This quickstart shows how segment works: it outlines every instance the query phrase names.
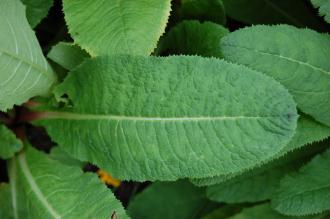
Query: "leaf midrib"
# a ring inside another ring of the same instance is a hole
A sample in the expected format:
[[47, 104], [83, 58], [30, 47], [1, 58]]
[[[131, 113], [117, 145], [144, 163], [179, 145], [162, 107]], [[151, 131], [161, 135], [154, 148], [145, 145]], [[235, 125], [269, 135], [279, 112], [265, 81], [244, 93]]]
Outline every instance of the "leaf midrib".
[[159, 121], [164, 122], [179, 122], [184, 121], [188, 122], [203, 121], [226, 120], [252, 119], [256, 119], [273, 118], [280, 117], [289, 116], [289, 114], [269, 116], [217, 116], [213, 117], [209, 116], [187, 117], [144, 117], [128, 116], [114, 115], [92, 114], [85, 114], [66, 112], [57, 112], [51, 111], [53, 112], [42, 112], [38, 119], [53, 119], [76, 120], [104, 120], [127, 121], [138, 121], [155, 122]]

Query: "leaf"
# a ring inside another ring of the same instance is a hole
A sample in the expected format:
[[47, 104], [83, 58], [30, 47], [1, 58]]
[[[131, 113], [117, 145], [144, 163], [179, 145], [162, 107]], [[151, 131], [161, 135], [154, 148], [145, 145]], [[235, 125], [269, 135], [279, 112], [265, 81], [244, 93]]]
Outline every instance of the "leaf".
[[284, 23], [297, 26], [298, 27], [307, 27], [319, 29], [324, 29], [324, 28], [314, 15], [314, 12], [310, 9], [306, 3], [306, 0], [278, 0], [274, 1], [270, 0], [222, 0], [226, 10], [227, 15], [239, 21], [250, 24], [280, 24]]
[[10, 190], [9, 184], [4, 184], [0, 184], [0, 201], [1, 205], [0, 210], [0, 218], [3, 219], [9, 219], [14, 218], [12, 206], [11, 204], [12, 202]]
[[[170, 0], [151, 0], [147, 1], [143, 0], [74, 0], [64, 0], [63, 4], [66, 21], [74, 41], [93, 56], [99, 55], [112, 54], [150, 55], [156, 46], [158, 39], [164, 32], [171, 8]], [[88, 8], [88, 10], [80, 10], [83, 8]]]
[[326, 152], [317, 156], [308, 164], [300, 169], [298, 173], [291, 174], [282, 179], [276, 195], [272, 201], [272, 207], [283, 214], [300, 216], [301, 215], [314, 214], [319, 213], [330, 209], [330, 202], [329, 198], [330, 190], [330, 148]]
[[41, 20], [47, 16], [49, 10], [52, 6], [53, 4], [53, 0], [21, 0], [26, 6], [26, 15], [28, 20], [30, 24], [33, 28], [37, 26], [40, 22]]
[[[20, 154], [9, 162], [9, 171], [12, 196], [14, 197], [13, 203], [27, 203], [25, 211], [29, 213], [23, 218], [80, 218], [82, 215], [86, 218], [104, 218], [108, 219], [115, 211], [118, 218], [127, 218], [123, 208], [113, 195], [100, 181], [94, 173], [83, 173], [81, 169], [74, 166], [68, 166], [50, 158], [46, 155], [28, 146], [26, 152]], [[22, 210], [18, 204], [15, 210]], [[17, 193], [20, 197], [15, 197]], [[21, 191], [19, 194], [17, 191]]]
[[221, 26], [211, 22], [207, 22], [201, 23], [197, 21], [184, 21], [179, 24], [170, 30], [161, 41], [159, 53], [178, 54], [195, 55], [199, 55], [209, 57], [223, 57], [219, 44], [222, 37], [229, 33], [227, 29]]
[[240, 205], [231, 204], [233, 205], [225, 205], [211, 212], [202, 218], [203, 219], [226, 219], [231, 216], [241, 211], [244, 206], [245, 205], [240, 204]]
[[[291, 151], [298, 149], [307, 144], [311, 144], [311, 143], [320, 141], [330, 136], [330, 127], [321, 124], [315, 121], [307, 116], [301, 116], [298, 121], [297, 126], [296, 133], [287, 145], [287, 146], [283, 148], [280, 152], [267, 160], [263, 163], [258, 163], [256, 169], [252, 169], [251, 171], [255, 171], [259, 169], [264, 169], [266, 163], [266, 166], [272, 166], [274, 162], [279, 163], [278, 159], [282, 157]], [[232, 178], [234, 180], [236, 179], [232, 177], [238, 176], [243, 173], [235, 173], [237, 174], [222, 175], [213, 177], [198, 179], [192, 179], [191, 181], [196, 185], [201, 186], [205, 186], [217, 184], [227, 181]], [[289, 157], [293, 155], [288, 154]]]
[[68, 70], [72, 70], [73, 69], [82, 63], [86, 58], [90, 57], [87, 53], [78, 46], [71, 43], [61, 42], [59, 42], [59, 43], [52, 47], [52, 48], [48, 54], [47, 57], [64, 68]]
[[230, 219], [253, 219], [257, 218], [278, 219], [322, 219], [322, 218], [326, 219], [328, 217], [325, 215], [319, 215], [300, 217], [291, 217], [283, 215], [280, 214], [270, 208], [269, 204], [261, 204], [263, 205], [259, 205], [252, 207], [244, 209], [243, 210], [242, 212], [229, 218]]
[[221, 0], [182, 0], [181, 3], [181, 8], [180, 12], [183, 19], [194, 19], [202, 21], [211, 21], [220, 24], [225, 24], [226, 20], [226, 18], [223, 4]]
[[173, 183], [165, 182], [155, 182], [133, 198], [128, 207], [128, 212], [131, 217], [135, 219], [154, 219], [159, 217], [169, 219], [195, 219], [200, 218], [202, 213], [205, 208], [213, 208], [217, 206], [206, 198], [204, 189], [196, 187], [186, 181], [178, 181]]
[[75, 158], [93, 163], [119, 179], [129, 179], [138, 181], [153, 180], [174, 180], [187, 177], [204, 177], [235, 172], [255, 165], [279, 152], [290, 139], [295, 129], [297, 117], [295, 104], [286, 90], [278, 83], [272, 79], [252, 70], [216, 59], [183, 56], [162, 58], [152, 57], [113, 56], [93, 59], [86, 62], [70, 73], [67, 79], [55, 91], [57, 97], [67, 94], [71, 99], [73, 107], [39, 113], [39, 124], [44, 125], [54, 141]]
[[330, 1], [326, 0], [311, 0], [312, 3], [314, 7], [319, 8], [319, 12], [320, 16], [324, 16], [324, 18], [329, 24], [330, 22]]
[[14, 154], [22, 149], [23, 145], [21, 141], [17, 139], [15, 135], [3, 125], [1, 123], [0, 125], [0, 143], [1, 141], [0, 150], [0, 158], [3, 159], [8, 159], [15, 155]]
[[54, 83], [56, 79], [46, 60], [43, 55], [37, 40], [25, 17], [25, 8], [19, 0], [2, 0], [0, 3], [0, 28], [1, 26], [0, 40], [0, 110], [5, 111], [10, 108], [15, 104], [20, 104], [26, 101], [30, 98], [39, 95], [44, 95], [48, 94], [51, 87]]
[[304, 29], [300, 29], [290, 26], [282, 25], [276, 26], [255, 26], [239, 30], [229, 34], [222, 39], [221, 46], [225, 59], [242, 64], [262, 72], [273, 77], [285, 86], [293, 96], [301, 111], [312, 116], [317, 120], [327, 125], [330, 125], [330, 61], [330, 36], [326, 34], [321, 34], [312, 30]]

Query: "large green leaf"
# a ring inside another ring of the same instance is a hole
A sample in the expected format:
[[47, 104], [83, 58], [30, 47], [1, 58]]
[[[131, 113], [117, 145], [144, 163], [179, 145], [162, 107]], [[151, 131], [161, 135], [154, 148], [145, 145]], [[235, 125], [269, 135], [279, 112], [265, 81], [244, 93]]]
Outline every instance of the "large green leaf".
[[330, 1], [328, 0], [311, 0], [311, 1], [314, 6], [319, 8], [319, 12], [321, 16], [324, 16], [324, 18], [329, 24], [330, 22]]
[[0, 25], [1, 29], [0, 34], [0, 110], [4, 111], [10, 108], [15, 104], [20, 104], [32, 97], [38, 95], [44, 95], [48, 93], [52, 85], [55, 81], [55, 76], [43, 55], [37, 40], [26, 19], [25, 14], [25, 9], [22, 3], [18, 0], [0, 0]]
[[135, 219], [153, 219], [157, 218], [176, 219], [199, 219], [205, 210], [216, 207], [216, 204], [209, 201], [206, 197], [204, 189], [196, 187], [186, 181], [172, 182], [174, 183], [162, 182], [157, 182], [151, 185], [142, 192], [132, 199], [128, 207], [128, 212], [131, 217]]
[[[296, 132], [291, 140], [286, 147], [283, 148], [280, 152], [263, 163], [264, 164], [266, 163], [268, 167], [270, 166], [272, 167], [274, 163], [279, 163], [278, 159], [282, 157], [291, 151], [298, 149], [307, 144], [311, 144], [311, 143], [320, 141], [330, 136], [330, 127], [321, 124], [306, 116], [301, 116], [298, 121]], [[192, 179], [192, 181], [195, 185], [202, 186], [212, 185], [222, 183], [232, 178], [236, 181], [240, 181], [240, 177], [246, 177], [246, 175], [239, 176], [242, 173], [237, 173], [235, 174], [223, 175], [201, 179]], [[252, 170], [252, 172], [258, 172], [262, 174], [260, 170], [264, 171], [266, 166], [262, 166]], [[245, 173], [249, 178], [249, 172]], [[256, 165], [261, 166], [261, 162]], [[286, 156], [292, 156], [290, 153]], [[233, 177], [237, 176], [239, 178], [233, 178]], [[268, 180], [265, 177], [264, 180]], [[261, 193], [256, 195], [262, 195]], [[265, 192], [270, 192], [269, 190]]]
[[[26, 152], [20, 154], [9, 162], [9, 170], [13, 211], [17, 218], [74, 218], [102, 218], [106, 219], [110, 218], [112, 214], [116, 214], [118, 218], [127, 218], [123, 208], [113, 195], [110, 190], [105, 187], [95, 174], [91, 173], [83, 173], [81, 169], [76, 166], [71, 166], [63, 164], [34, 149], [29, 147]], [[29, 212], [22, 217], [20, 212]]]
[[160, 47], [158, 52], [162, 54], [177, 54], [194, 55], [198, 55], [210, 57], [222, 57], [222, 53], [220, 47], [219, 49], [219, 44], [222, 37], [229, 33], [227, 29], [220, 25], [211, 22], [207, 22], [201, 23], [197, 21], [183, 21], [183, 22], [172, 28], [164, 37], [161, 41]]
[[76, 43], [92, 55], [119, 54], [150, 55], [156, 46], [158, 39], [164, 32], [171, 8], [170, 0], [97, 0], [99, 1], [91, 0], [64, 0], [63, 2], [65, 17], [70, 32]]
[[89, 161], [108, 171], [117, 178], [141, 181], [148, 180], [173, 180], [186, 177], [204, 177], [235, 172], [255, 165], [279, 152], [291, 138], [296, 127], [297, 114], [294, 101], [285, 89], [276, 81], [250, 69], [213, 58], [176, 56], [163, 58], [151, 57], [114, 56], [98, 58], [85, 62], [68, 75], [66, 81], [55, 90], [58, 97], [67, 94], [71, 99], [73, 106], [54, 111], [39, 113], [41, 121], [54, 141], [58, 143], [71, 155], [81, 160]]
[[8, 159], [12, 157], [15, 153], [22, 149], [23, 145], [21, 141], [17, 139], [14, 133], [7, 129], [4, 125], [0, 124], [0, 158], [3, 159]]
[[315, 157], [312, 161], [302, 168], [296, 173], [288, 175], [281, 181], [279, 190], [278, 190], [276, 195], [272, 201], [272, 206], [278, 211], [287, 215], [302, 215], [319, 213], [330, 209], [330, 148], [326, 152]]
[[279, 24], [284, 23], [294, 25], [299, 27], [303, 27], [324, 28], [320, 27], [320, 23], [315, 16], [313, 12], [309, 7], [306, 0], [264, 0], [222, 0], [225, 7], [226, 13], [231, 17], [239, 21], [250, 24]]
[[182, 0], [181, 3], [181, 9], [179, 13], [181, 14], [182, 18], [187, 19], [197, 19], [201, 21], [210, 21], [221, 24], [225, 24], [226, 20], [223, 4], [221, 0]]
[[246, 65], [252, 68], [260, 71], [273, 77], [287, 87], [298, 103], [298, 107], [304, 112], [311, 115], [317, 120], [330, 126], [330, 36], [326, 34], [321, 34], [312, 30], [304, 29], [299, 29], [292, 26], [282, 25], [276, 26], [255, 26], [242, 29], [229, 34], [222, 39], [221, 47], [225, 58], [231, 61]]
[[10, 187], [8, 184], [3, 183], [1, 184], [0, 185], [0, 201], [1, 205], [0, 210], [0, 218], [3, 219], [10, 219], [14, 218], [12, 205], [12, 201]]
[[53, 4], [53, 0], [22, 0], [22, 1], [26, 6], [26, 15], [29, 22], [32, 27], [34, 27], [38, 25], [43, 18], [47, 16], [49, 10]]

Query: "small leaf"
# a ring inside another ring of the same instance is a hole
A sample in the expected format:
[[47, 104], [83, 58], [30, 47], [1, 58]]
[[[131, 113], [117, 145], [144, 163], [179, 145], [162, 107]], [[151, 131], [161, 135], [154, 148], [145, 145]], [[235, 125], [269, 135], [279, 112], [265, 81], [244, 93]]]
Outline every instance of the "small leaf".
[[14, 154], [22, 149], [23, 145], [21, 141], [17, 139], [14, 133], [13, 133], [4, 126], [5, 125], [0, 124], [0, 158], [3, 159], [8, 159], [15, 155]]
[[72, 70], [73, 69], [82, 63], [86, 58], [90, 57], [87, 53], [78, 46], [71, 43], [61, 42], [52, 47], [52, 48], [48, 54], [47, 57], [64, 68], [68, 70]]
[[26, 101], [30, 98], [39, 95], [44, 95], [48, 94], [50, 89], [56, 80], [55, 76], [42, 53], [41, 49], [36, 38], [27, 21], [25, 15], [25, 9], [22, 3], [18, 0], [0, 0], [0, 28], [1, 26], [0, 38], [0, 110], [3, 111], [13, 107], [14, 104], [20, 104]]
[[287, 87], [297, 103], [301, 111], [312, 116], [317, 120], [329, 126], [330, 124], [330, 36], [326, 34], [321, 34], [312, 30], [304, 29], [299, 29], [292, 26], [282, 25], [276, 26], [255, 26], [242, 29], [231, 33], [223, 38], [221, 45], [225, 59], [245, 65], [271, 76]]
[[182, 0], [181, 3], [181, 8], [180, 12], [183, 19], [194, 19], [202, 21], [211, 21], [220, 24], [225, 24], [226, 20], [223, 4], [221, 0]]
[[187, 177], [205, 177], [236, 172], [255, 165], [279, 152], [291, 138], [296, 127], [297, 114], [294, 101], [285, 89], [274, 80], [250, 69], [225, 62], [216, 58], [187, 57], [183, 56], [162, 58], [154, 57], [114, 56], [93, 59], [85, 62], [68, 75], [66, 80], [55, 91], [57, 97], [67, 94], [71, 99], [73, 107], [64, 108], [60, 110], [40, 113], [40, 124], [44, 125], [54, 141], [75, 158], [95, 164], [119, 179], [130, 179], [139, 181], [152, 180], [174, 180]]
[[161, 41], [160, 48], [160, 53], [173, 54], [198, 55], [209, 57], [213, 57], [211, 56], [222, 58], [222, 53], [219, 44], [222, 37], [229, 33], [227, 29], [220, 25], [211, 22], [207, 22], [201, 23], [197, 21], [183, 21], [183, 22], [172, 28], [164, 37]]
[[[153, 51], [157, 43], [160, 36], [164, 33], [168, 18], [170, 14], [171, 7], [170, 0], [115, 0], [64, 0], [63, 3], [65, 18], [69, 28], [70, 33], [77, 44], [94, 56], [98, 55], [115, 54], [150, 55]], [[89, 10], [80, 10], [84, 8]]]
[[196, 187], [186, 181], [178, 181], [173, 183], [163, 182], [158, 182], [154, 183], [148, 187], [142, 192], [133, 198], [128, 207], [128, 212], [133, 219], [153, 219], [157, 218], [176, 219], [200, 219], [202, 211], [206, 208], [213, 208], [217, 206], [206, 198], [204, 189]]
[[330, 22], [330, 1], [326, 0], [311, 0], [311, 1], [314, 6], [315, 7], [319, 8], [319, 14], [322, 16], [324, 16], [324, 18], [329, 24]]
[[53, 0], [22, 0], [22, 1], [26, 6], [26, 15], [28, 20], [30, 24], [33, 28], [37, 26], [40, 22], [41, 20], [47, 16], [49, 10], [52, 6], [53, 4]]
[[[103, 218], [108, 219], [115, 212], [119, 218], [127, 218], [123, 208], [118, 200], [117, 201], [111, 191], [105, 187], [94, 173], [83, 173], [83, 171], [75, 166], [69, 166], [52, 159], [48, 156], [28, 146], [25, 152], [20, 154], [9, 162], [9, 171], [12, 197], [14, 198], [13, 205], [14, 210], [19, 211], [26, 210], [28, 218], [79, 218], [83, 215], [86, 218]], [[21, 205], [16, 203], [26, 203], [25, 209], [21, 209]]]
[[329, 197], [330, 193], [330, 148], [324, 153], [317, 156], [309, 163], [303, 167], [296, 173], [291, 174], [282, 179], [277, 194], [272, 201], [272, 207], [283, 214], [290, 215], [295, 215], [299, 216], [303, 215], [319, 213], [330, 209], [330, 201]]

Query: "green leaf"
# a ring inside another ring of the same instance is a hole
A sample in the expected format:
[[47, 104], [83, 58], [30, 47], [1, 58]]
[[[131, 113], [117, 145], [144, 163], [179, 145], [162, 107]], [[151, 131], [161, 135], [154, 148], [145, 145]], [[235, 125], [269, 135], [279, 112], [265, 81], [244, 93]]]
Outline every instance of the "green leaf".
[[64, 68], [68, 70], [72, 70], [73, 69], [82, 63], [86, 58], [90, 57], [87, 53], [78, 46], [71, 43], [61, 42], [52, 47], [52, 48], [48, 54], [47, 57]]
[[34, 27], [38, 25], [42, 19], [46, 17], [50, 8], [51, 8], [53, 4], [53, 0], [21, 0], [26, 6], [26, 15], [29, 22], [32, 27]]
[[242, 29], [229, 34], [222, 39], [221, 47], [225, 58], [231, 61], [243, 64], [271, 76], [287, 87], [296, 101], [299, 107], [304, 113], [309, 114], [319, 121], [330, 126], [330, 36], [326, 34], [321, 34], [312, 30], [304, 29], [299, 29], [292, 26], [282, 25], [276, 26], [255, 26]]
[[220, 24], [225, 24], [226, 20], [223, 4], [221, 0], [182, 0], [181, 3], [181, 8], [180, 12], [183, 19], [197, 19], [201, 21], [211, 21]]
[[311, 1], [314, 6], [315, 7], [319, 8], [319, 12], [320, 16], [324, 16], [324, 18], [329, 24], [330, 22], [330, 1], [328, 0], [311, 0]]
[[309, 7], [305, 0], [278, 0], [274, 1], [270, 0], [222, 0], [225, 7], [225, 10], [228, 15], [236, 20], [246, 23], [251, 24], [279, 24], [284, 23], [294, 25], [298, 27], [309, 27], [318, 29], [323, 27], [320, 23], [315, 16], [313, 11]]
[[[98, 55], [115, 54], [150, 55], [156, 46], [159, 38], [164, 32], [171, 8], [170, 0], [115, 0], [74, 0], [64, 0], [63, 2], [65, 17], [70, 33], [77, 44], [94, 56]], [[80, 10], [83, 8], [88, 8], [88, 10]]]
[[128, 207], [128, 214], [135, 219], [153, 219], [157, 218], [176, 219], [199, 219], [206, 208], [214, 207], [217, 206], [206, 198], [204, 189], [196, 187], [186, 181], [178, 181], [173, 183], [163, 182], [158, 182], [154, 183], [148, 187], [142, 192], [133, 198]]
[[35, 96], [48, 94], [51, 87], [56, 79], [46, 60], [43, 55], [37, 40], [26, 19], [25, 14], [25, 9], [22, 3], [18, 0], [2, 0], [0, 3], [0, 25], [1, 29], [0, 36], [0, 110], [4, 111], [10, 108], [15, 104], [20, 104]]
[[231, 205], [225, 205], [211, 212], [202, 218], [203, 219], [226, 219], [231, 216], [241, 211], [244, 206], [242, 204], [238, 205], [239, 204], [235, 205], [233, 204]]
[[[278, 159], [282, 157], [291, 151], [298, 149], [307, 144], [311, 144], [311, 143], [320, 141], [330, 136], [330, 127], [321, 124], [315, 121], [307, 116], [301, 116], [298, 121], [297, 126], [296, 133], [288, 144], [280, 152], [264, 162], [265, 163], [258, 163], [258, 167], [251, 171], [256, 171], [261, 168], [263, 169], [265, 167], [259, 165], [265, 164], [272, 167], [273, 162], [278, 163]], [[202, 186], [212, 185], [222, 183], [236, 176], [238, 176], [242, 173], [235, 173], [237, 174], [222, 175], [213, 177], [198, 179], [193, 179], [191, 180], [195, 185]], [[290, 154], [287, 155], [290, 156]], [[249, 172], [246, 173], [249, 174]]]
[[236, 172], [255, 165], [279, 152], [290, 139], [296, 127], [297, 114], [294, 101], [285, 89], [276, 81], [255, 71], [217, 59], [179, 56], [162, 58], [157, 57], [113, 56], [93, 59], [85, 62], [69, 74], [68, 78], [55, 90], [57, 98], [66, 93], [71, 99], [73, 106], [54, 111], [39, 113], [40, 124], [44, 125], [51, 137], [73, 157], [96, 164], [120, 179], [130, 179], [139, 181], [150, 180], [172, 180], [188, 177], [205, 177]]
[[261, 204], [263, 205], [258, 205], [253, 207], [244, 209], [242, 212], [229, 218], [230, 219], [254, 219], [258, 218], [273, 219], [320, 219], [325, 218], [323, 219], [329, 218], [325, 215], [319, 215], [300, 217], [293, 217], [282, 215], [278, 213], [270, 208], [269, 204]]
[[[9, 162], [9, 171], [12, 197], [13, 201], [14, 215], [17, 211], [24, 210], [29, 213], [21, 218], [79, 218], [83, 215], [86, 218], [102, 218], [109, 219], [114, 212], [120, 218], [127, 218], [123, 208], [113, 195], [110, 190], [105, 187], [94, 173], [83, 173], [81, 169], [74, 166], [70, 166], [63, 164], [28, 146], [26, 152], [20, 154]], [[26, 203], [26, 209], [21, 209], [20, 203]]]
[[286, 176], [281, 182], [276, 195], [272, 201], [272, 207], [283, 214], [290, 215], [303, 215], [319, 213], [330, 209], [330, 201], [329, 197], [330, 193], [330, 148], [324, 153], [317, 156], [308, 164], [300, 169], [299, 172]]
[[22, 149], [23, 145], [21, 141], [17, 139], [14, 133], [7, 129], [4, 125], [0, 124], [0, 158], [3, 159], [8, 159], [15, 155], [14, 154]]
[[0, 184], [0, 201], [1, 205], [0, 210], [0, 218], [3, 219], [9, 219], [14, 218], [12, 204], [12, 199], [9, 185], [7, 184]]
[[223, 57], [220, 47], [219, 49], [219, 44], [222, 37], [229, 33], [227, 29], [220, 25], [211, 22], [207, 22], [201, 23], [197, 21], [184, 21], [179, 24], [170, 30], [161, 41], [159, 53], [176, 54], [195, 55], [199, 55], [209, 57]]

